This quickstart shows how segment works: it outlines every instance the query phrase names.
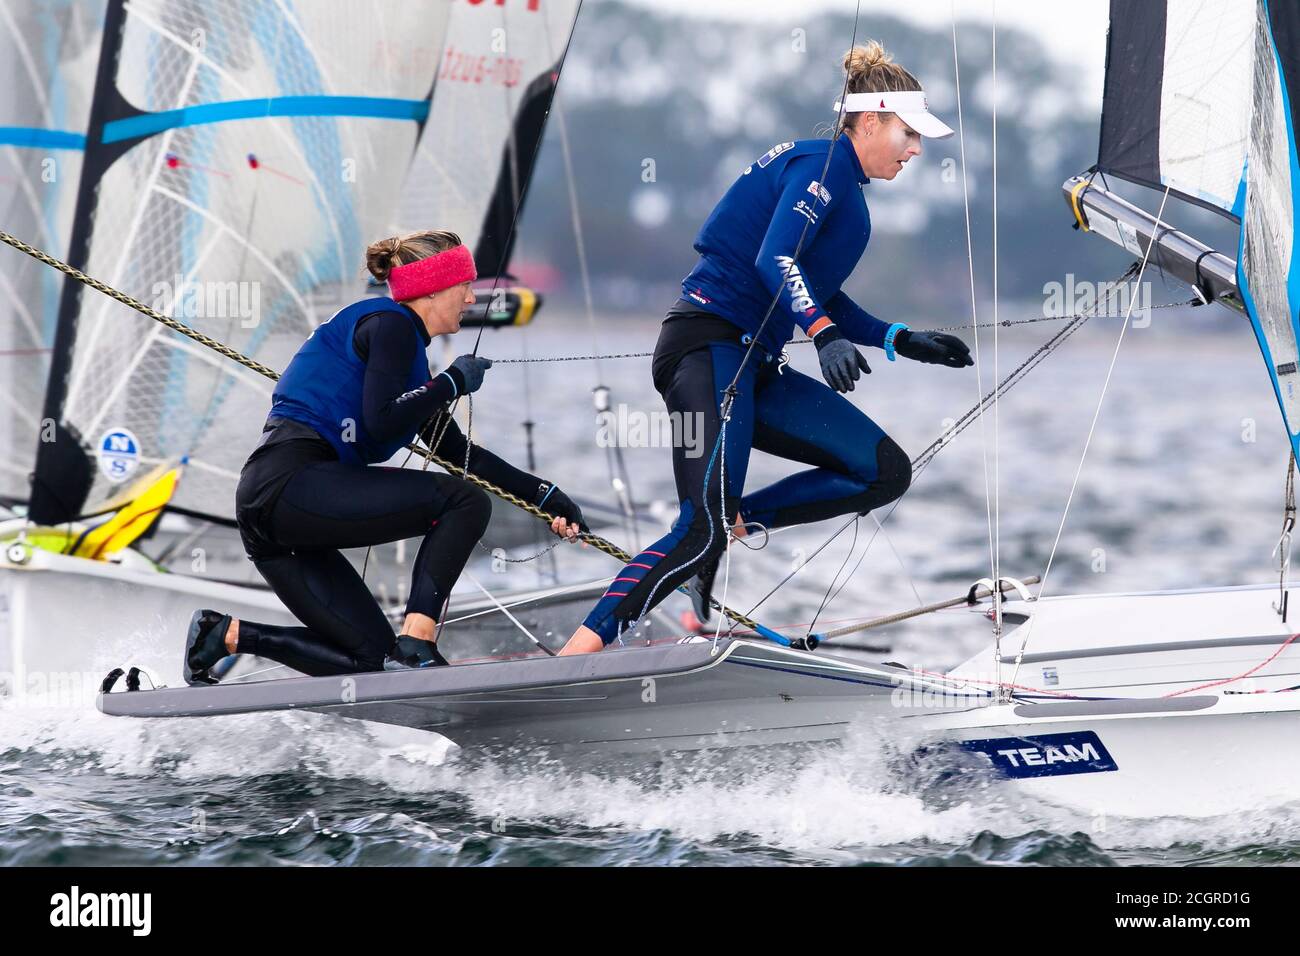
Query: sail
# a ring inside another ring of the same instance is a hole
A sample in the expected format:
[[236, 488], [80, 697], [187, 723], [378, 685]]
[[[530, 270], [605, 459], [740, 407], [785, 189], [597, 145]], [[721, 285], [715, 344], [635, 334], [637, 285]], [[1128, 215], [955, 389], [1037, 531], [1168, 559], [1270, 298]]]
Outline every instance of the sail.
[[1240, 248], [1238, 258], [1238, 280], [1283, 416], [1293, 451], [1300, 457], [1300, 377], [1298, 373], [1300, 326], [1300, 264], [1295, 260], [1296, 194], [1300, 187], [1296, 133], [1300, 118], [1300, 11], [1294, 3], [1257, 0], [1250, 101], [1250, 136]]
[[[401, 14], [364, 0], [266, 3], [240, 0], [108, 0], [68, 258], [72, 265], [272, 367], [281, 369], [314, 328], [362, 289], [364, 247], [388, 231], [429, 103], [453, 1], [401, 5]], [[62, 292], [43, 416], [72, 426], [95, 452], [98, 466], [86, 511], [112, 495], [118, 483], [157, 464], [189, 457], [174, 505], [219, 517], [230, 517], [239, 469], [259, 438], [273, 383], [108, 299], [85, 293], [69, 279]], [[55, 455], [44, 443], [37, 448], [37, 486], [58, 481]]]
[[[104, 10], [104, 0], [14, 0], [0, 4], [0, 180], [4, 185], [2, 228], [58, 256], [65, 256], [68, 246], [97, 61]], [[60, 275], [34, 260], [9, 250], [0, 262], [0, 499], [25, 502], [39, 438], [40, 409], [46, 383], [61, 287]]]
[[1296, 134], [1300, 111], [1300, 7], [1280, 0], [1112, 0], [1098, 170], [1212, 209], [1241, 223], [1236, 261], [1168, 227], [1171, 206], [1160, 222], [1115, 196], [1089, 176], [1072, 178], [1064, 186], [1079, 226], [1107, 237], [1140, 257], [1150, 251], [1149, 262], [1195, 285], [1206, 300], [1241, 304], [1248, 314], [1276, 394], [1293, 451], [1300, 453], [1300, 265], [1296, 260], [1296, 194], [1300, 187]]
[[1111, 0], [1098, 167], [1103, 172], [1163, 191], [1238, 218], [1249, 123], [1257, 0]]
[[579, 0], [509, 0], [493, 3], [457, 2], [450, 18], [428, 124], [421, 138], [397, 220], [400, 230], [438, 228], [456, 231], [474, 252], [480, 278], [499, 276], [507, 272], [514, 230], [558, 78], [558, 71], [578, 14]]

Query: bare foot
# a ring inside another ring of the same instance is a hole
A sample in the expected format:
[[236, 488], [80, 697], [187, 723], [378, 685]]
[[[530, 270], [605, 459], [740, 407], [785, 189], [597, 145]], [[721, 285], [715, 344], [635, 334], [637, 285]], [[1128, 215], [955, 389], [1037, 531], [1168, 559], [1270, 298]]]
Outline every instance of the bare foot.
[[232, 618], [224, 638], [224, 641], [227, 653], [232, 655], [237, 653], [239, 630], [240, 621], [236, 618]]

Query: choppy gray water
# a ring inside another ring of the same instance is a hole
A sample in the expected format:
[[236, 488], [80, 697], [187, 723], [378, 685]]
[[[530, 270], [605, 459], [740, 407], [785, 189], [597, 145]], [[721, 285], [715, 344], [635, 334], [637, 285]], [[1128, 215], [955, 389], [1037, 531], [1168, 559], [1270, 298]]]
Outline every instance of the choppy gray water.
[[[1300, 820], [1293, 807], [1215, 819], [1091, 820], [994, 788], [963, 789], [901, 770], [886, 733], [863, 725], [842, 747], [761, 753], [593, 775], [520, 761], [466, 761], [438, 737], [311, 715], [274, 715], [151, 723], [109, 719], [92, 710], [29, 699], [0, 711], [0, 864], [254, 863], [477, 864], [1031, 863], [1076, 865], [1300, 862]], [[1205, 310], [1184, 316], [1158, 312], [1152, 327], [1128, 331], [1054, 562], [1048, 593], [1091, 592], [1271, 581], [1286, 459], [1285, 436], [1261, 360], [1245, 322]], [[1118, 333], [1117, 320], [1096, 320], [1010, 394], [998, 411], [1002, 572], [1043, 573]], [[953, 441], [922, 475], [844, 589], [822, 614], [821, 622], [870, 616], [956, 595], [990, 569], [989, 524], [978, 424]], [[632, 410], [658, 411], [645, 360], [527, 366], [498, 366], [474, 404], [474, 438], [522, 462], [524, 417], [537, 421], [538, 470], [587, 498], [612, 502], [589, 393], [600, 382]], [[875, 352], [872, 374], [853, 397], [913, 455], [976, 400], [976, 373], [885, 360]], [[638, 350], [653, 345], [654, 322], [607, 323], [598, 342], [581, 321], [546, 314], [534, 330], [486, 335], [481, 352], [493, 357]], [[889, 658], [930, 666], [952, 666], [985, 646], [989, 635], [967, 615], [939, 615], [870, 638], [890, 645]], [[764, 551], [734, 554], [727, 602], [745, 609], [828, 537], [834, 522], [774, 536]], [[794, 631], [816, 611], [851, 545], [848, 531], [762, 607], [761, 618]], [[638, 501], [670, 498], [673, 485], [666, 448], [625, 451]], [[485, 556], [471, 570], [495, 590], [534, 586], [541, 580], [536, 565], [509, 565], [497, 575]], [[567, 548], [558, 554], [561, 578], [591, 578], [614, 571], [603, 555]], [[1042, 325], [1001, 333], [1003, 373], [1050, 333]], [[123, 635], [101, 635], [91, 669], [121, 661]], [[755, 456], [749, 487], [786, 472], [790, 465]], [[166, 639], [140, 651], [142, 662], [179, 652]], [[670, 516], [658, 509], [638, 542], [644, 546]], [[994, 469], [992, 417], [985, 421], [989, 469]], [[813, 354], [795, 348], [795, 365], [812, 371]], [[859, 531], [858, 554], [875, 526], [868, 518]], [[991, 384], [992, 354], [985, 351], [984, 385]]]

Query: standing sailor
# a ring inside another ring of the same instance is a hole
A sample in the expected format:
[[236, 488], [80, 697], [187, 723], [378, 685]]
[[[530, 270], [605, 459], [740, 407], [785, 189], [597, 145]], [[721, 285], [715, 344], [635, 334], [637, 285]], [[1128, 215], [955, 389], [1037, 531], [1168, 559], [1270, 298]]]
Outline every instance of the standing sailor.
[[[861, 308], [840, 289], [866, 249], [871, 223], [861, 187], [872, 179], [892, 180], [909, 160], [921, 153], [921, 137], [946, 138], [954, 131], [928, 112], [926, 97], [917, 79], [874, 42], [852, 49], [844, 58], [847, 94], [842, 121], [831, 139], [777, 144], [744, 171], [713, 210], [694, 243], [701, 259], [682, 283], [684, 296], [667, 313], [652, 361], [653, 381], [673, 416], [699, 415], [706, 454], [674, 446], [673, 461], [681, 512], [668, 534], [628, 563], [562, 650], [563, 655], [599, 651], [693, 575], [692, 596], [701, 619], [707, 619], [713, 579], [729, 535], [754, 522], [769, 529], [877, 509], [904, 494], [912, 478], [908, 456], [880, 427], [843, 396], [870, 367], [854, 344], [882, 348], [891, 362], [896, 356], [958, 368], [973, 365], [967, 346], [953, 335], [910, 332], [905, 324], [884, 322]], [[741, 498], [751, 448], [813, 466]], [[826, 385], [782, 365], [782, 352], [797, 326], [814, 340]], [[720, 410], [733, 379], [737, 385], [723, 442]]]
[[[313, 676], [446, 664], [436, 645], [438, 628], [451, 589], [487, 526], [492, 508], [487, 494], [462, 478], [419, 470], [371, 466], [388, 460], [417, 435], [438, 455], [468, 466], [469, 471], [557, 515], [551, 530], [572, 540], [584, 526], [580, 509], [556, 486], [518, 469], [483, 448], [470, 445], [447, 411], [451, 400], [478, 390], [491, 361], [468, 353], [432, 377], [425, 351], [434, 336], [457, 333], [465, 307], [476, 301], [470, 285], [477, 275], [471, 253], [453, 232], [427, 231], [372, 243], [365, 264], [375, 279], [388, 283], [389, 297], [368, 297], [341, 310], [313, 332], [279, 379], [261, 441], [245, 464], [236, 493], [236, 513], [246, 553], [286, 607], [306, 626], [277, 626], [239, 620], [212, 610], [197, 610], [190, 625], [183, 665], [187, 683], [215, 683], [209, 669], [231, 653], [257, 654]], [[421, 536], [401, 633], [398, 637], [361, 577], [338, 549], [363, 547]]]

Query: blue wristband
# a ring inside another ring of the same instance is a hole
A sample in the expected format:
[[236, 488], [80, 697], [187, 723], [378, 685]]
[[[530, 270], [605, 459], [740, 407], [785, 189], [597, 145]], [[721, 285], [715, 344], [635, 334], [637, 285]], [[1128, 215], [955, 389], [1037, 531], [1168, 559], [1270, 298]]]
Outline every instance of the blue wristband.
[[902, 323], [893, 323], [884, 335], [883, 348], [889, 361], [895, 361], [895, 351], [894, 344], [897, 334], [902, 331], [908, 330], [908, 326]]
[[439, 374], [447, 377], [452, 386], [453, 390], [452, 398], [455, 399], [459, 394], [459, 389], [458, 389], [454, 378], [449, 374], [447, 370], [444, 370]]
[[555, 489], [556, 485], [552, 483], [543, 497], [537, 504], [537, 508], [541, 509], [552, 493]]

